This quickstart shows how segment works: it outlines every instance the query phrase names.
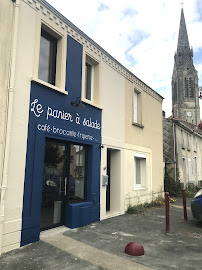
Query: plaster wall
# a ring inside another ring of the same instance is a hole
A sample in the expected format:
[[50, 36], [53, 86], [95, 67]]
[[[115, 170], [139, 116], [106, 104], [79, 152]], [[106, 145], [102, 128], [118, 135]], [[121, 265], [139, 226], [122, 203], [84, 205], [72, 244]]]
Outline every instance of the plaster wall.
[[[143, 128], [138, 127], [133, 125], [132, 114], [133, 116], [133, 107], [132, 102], [133, 98], [134, 84], [139, 82], [137, 78], [129, 73], [102, 52], [74, 30], [49, 10], [37, 1], [21, 0], [19, 9], [20, 11], [19, 18], [14, 97], [13, 103], [12, 126], [10, 146], [9, 165], [7, 173], [8, 177], [8, 187], [5, 200], [5, 221], [3, 231], [3, 253], [20, 246], [20, 242], [22, 222], [22, 214], [24, 183], [28, 126], [30, 95], [30, 86], [32, 78], [37, 76], [39, 51], [39, 46], [41, 23], [42, 22], [55, 31], [62, 37], [66, 38], [68, 34], [83, 45], [83, 67], [84, 69], [86, 53], [97, 66], [99, 71], [96, 84], [97, 94], [93, 102], [85, 101], [91, 105], [102, 109], [102, 143], [104, 147], [101, 150], [101, 176], [106, 175], [107, 155], [107, 149], [110, 149], [112, 154], [112, 173], [111, 177], [112, 183], [111, 201], [112, 211], [106, 214], [106, 186], [101, 186], [100, 202], [101, 206], [100, 218], [102, 219], [118, 214], [123, 214], [130, 200], [135, 203], [148, 200], [161, 193], [161, 189], [163, 184], [163, 151], [161, 102], [154, 97], [158, 95], [150, 91], [150, 94], [146, 93], [140, 86], [138, 90], [142, 92], [142, 106], [141, 119]], [[133, 153], [135, 151], [147, 154], [147, 189], [133, 191]], [[66, 48], [64, 43], [59, 44], [62, 48], [60, 56], [61, 64], [58, 81], [59, 81], [58, 87], [52, 87], [57, 91], [64, 93], [65, 77], [65, 61], [61, 60], [66, 57], [65, 52]], [[3, 49], [8, 57], [10, 40], [7, 36], [8, 42]], [[84, 90], [84, 76], [82, 79], [82, 97]], [[6, 7], [9, 8], [9, 4], [4, 1]], [[6, 106], [5, 99], [2, 108]], [[0, 77], [4, 71], [0, 70]], [[10, 20], [7, 27], [11, 26]], [[13, 9], [9, 9], [8, 14]]]
[[103, 62], [101, 62], [100, 77], [101, 101], [101, 105], [103, 109], [102, 114], [102, 143], [104, 147], [101, 151], [101, 177], [107, 174], [107, 149], [111, 149], [111, 188], [110, 192], [111, 196], [111, 203], [110, 211], [106, 213], [106, 186], [102, 186], [102, 181], [101, 184], [101, 193], [100, 218], [102, 219], [110, 217], [115, 215], [124, 213], [124, 164], [125, 152], [124, 148], [125, 134], [124, 125], [125, 127], [125, 117], [124, 113], [125, 109], [125, 78], [116, 71]]
[[[4, 171], [3, 170], [3, 164], [5, 144], [6, 123], [7, 113], [8, 100], [9, 84], [10, 73], [11, 57], [12, 46], [13, 30], [13, 18], [14, 10], [12, 1], [1, 0], [0, 17], [0, 45], [1, 43], [0, 50], [1, 63], [0, 68], [0, 124], [1, 122], [0, 129], [0, 172]], [[2, 172], [0, 178], [0, 186], [2, 181]]]
[[[183, 184], [190, 183], [194, 185], [198, 185], [199, 183], [198, 182], [202, 180], [202, 138], [201, 138], [193, 133], [176, 125], [176, 129], [177, 149], [178, 169], [179, 173], [179, 178], [180, 182], [185, 183]], [[191, 162], [191, 181], [189, 181], [188, 160], [188, 158]], [[185, 161], [186, 167], [185, 172], [186, 170], [186, 179], [184, 179], [183, 170], [183, 158]], [[182, 147], [182, 144], [181, 131], [183, 131], [184, 137], [184, 147]], [[196, 171], [195, 164], [195, 160], [196, 158], [197, 166], [197, 174]], [[188, 148], [187, 133], [189, 137], [189, 146]], [[196, 148], [193, 144], [196, 143]], [[195, 137], [195, 143], [194, 141], [194, 136]]]
[[[125, 201], [125, 207], [127, 208], [128, 204], [140, 203], [151, 200], [160, 195], [162, 195], [164, 185], [163, 174], [163, 140], [162, 117], [162, 103], [151, 96], [140, 88], [139, 89], [126, 79], [126, 93], [125, 101], [126, 99], [125, 113], [126, 117], [125, 126], [126, 157], [125, 170], [125, 178], [130, 180], [125, 187], [126, 200]], [[134, 180], [134, 173], [133, 168], [134, 158], [133, 156], [134, 152], [143, 153], [147, 155], [147, 185], [146, 189], [134, 190], [133, 186]], [[141, 127], [133, 124], [133, 92], [137, 89], [141, 96], [141, 110], [137, 112], [141, 114]], [[127, 173], [131, 170], [130, 175]]]
[[21, 1], [20, 8], [17, 47], [16, 69], [15, 80], [15, 84], [13, 106], [12, 125], [10, 145], [10, 149], [11, 149], [9, 157], [8, 176], [8, 183], [5, 201], [5, 220], [3, 234], [3, 246], [2, 251], [5, 252], [13, 248], [13, 244], [15, 247], [20, 246], [21, 232], [22, 208], [23, 200], [25, 165], [26, 154], [27, 134], [29, 109], [30, 87], [30, 83], [33, 69], [35, 32], [36, 24], [36, 13], [33, 9], [27, 8], [27, 5]]

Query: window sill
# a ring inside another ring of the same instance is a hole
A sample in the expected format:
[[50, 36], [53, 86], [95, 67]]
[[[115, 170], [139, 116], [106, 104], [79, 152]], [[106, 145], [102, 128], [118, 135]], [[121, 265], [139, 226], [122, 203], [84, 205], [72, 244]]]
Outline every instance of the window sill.
[[132, 125], [136, 126], [143, 129], [145, 127], [141, 124], [140, 124], [133, 122]]
[[46, 82], [34, 77], [33, 78], [32, 76], [31, 81], [33, 81], [39, 84], [51, 89], [59, 92], [63, 94], [68, 95], [68, 92], [64, 90], [66, 89], [62, 89], [55, 86]]
[[81, 101], [87, 104], [102, 110], [103, 108], [100, 106], [87, 99], [83, 98], [82, 97]]
[[146, 190], [148, 188], [140, 187], [134, 187], [134, 190]]

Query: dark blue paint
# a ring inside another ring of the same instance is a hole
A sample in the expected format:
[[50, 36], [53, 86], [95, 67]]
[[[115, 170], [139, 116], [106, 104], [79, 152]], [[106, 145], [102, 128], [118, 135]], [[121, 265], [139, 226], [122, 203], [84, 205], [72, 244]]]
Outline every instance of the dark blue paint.
[[[21, 246], [38, 240], [40, 232], [41, 201], [42, 197], [42, 186], [44, 163], [45, 138], [48, 137], [73, 143], [83, 144], [88, 146], [88, 160], [87, 201], [82, 203], [70, 204], [66, 206], [65, 225], [73, 228], [85, 225], [99, 220], [100, 204], [100, 150], [99, 146], [101, 143], [101, 129], [96, 129], [83, 125], [84, 118], [89, 119], [94, 122], [101, 124], [101, 110], [87, 104], [85, 104], [85, 109], [80, 110], [75, 107], [71, 106], [71, 101], [76, 101], [77, 97], [81, 97], [82, 60], [82, 46], [69, 36], [67, 42], [66, 80], [66, 91], [68, 91], [68, 95], [65, 95], [35, 82], [31, 83], [30, 105], [27, 148], [24, 191], [23, 206], [22, 223]], [[57, 110], [70, 114], [72, 122], [58, 118], [51, 117], [47, 117], [48, 106], [52, 111]], [[56, 127], [58, 130], [74, 131], [77, 137], [56, 133]], [[80, 125], [75, 118], [79, 115], [80, 119]], [[92, 137], [82, 137], [80, 134], [90, 135]], [[46, 126], [46, 130], [38, 130], [42, 127]], [[36, 99], [39, 101], [35, 103], [35, 107], [32, 102]], [[39, 106], [37, 111], [36, 106]]]

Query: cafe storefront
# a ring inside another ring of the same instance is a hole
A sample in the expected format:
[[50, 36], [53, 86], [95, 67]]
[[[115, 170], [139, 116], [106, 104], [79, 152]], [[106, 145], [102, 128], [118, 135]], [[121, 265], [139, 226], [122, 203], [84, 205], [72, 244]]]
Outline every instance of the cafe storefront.
[[[62, 225], [72, 228], [79, 227], [100, 220], [100, 177], [101, 133], [101, 110], [97, 108], [85, 103], [82, 109], [77, 106], [77, 100], [81, 100], [81, 76], [82, 54], [82, 46], [77, 44], [76, 46], [69, 46], [68, 51], [72, 58], [76, 53], [77, 55], [74, 62], [67, 58], [66, 90], [68, 91], [68, 95], [58, 92], [32, 80], [31, 87], [28, 132], [25, 177], [22, 222], [21, 246], [39, 240], [40, 231]], [[70, 63], [67, 61], [71, 61], [71, 66], [69, 69]], [[71, 68], [73, 64], [76, 68]], [[72, 40], [68, 42], [76, 42]]]

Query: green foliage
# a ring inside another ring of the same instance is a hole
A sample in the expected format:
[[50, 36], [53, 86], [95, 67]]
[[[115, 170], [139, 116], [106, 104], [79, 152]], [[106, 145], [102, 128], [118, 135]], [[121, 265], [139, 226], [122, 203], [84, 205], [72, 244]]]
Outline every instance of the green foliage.
[[194, 195], [201, 189], [199, 187], [195, 186], [192, 184], [188, 183], [188, 184], [185, 190], [186, 192], [186, 196], [190, 198], [194, 197]]
[[182, 190], [183, 184], [179, 182], [181, 181], [176, 181], [170, 176], [170, 172], [172, 171], [168, 171], [166, 167], [165, 171], [164, 180], [164, 190], [165, 192], [169, 192], [170, 196], [176, 197], [180, 197], [182, 193]]
[[[148, 208], [155, 207], [163, 207], [165, 203], [165, 201], [163, 197], [160, 197], [156, 198], [157, 199], [150, 201], [152, 202], [147, 202], [143, 204], [134, 205], [134, 206], [129, 205], [127, 212], [127, 213], [132, 214], [141, 214], [145, 213], [145, 212]], [[175, 203], [177, 201], [174, 199], [173, 198], [171, 203]]]

